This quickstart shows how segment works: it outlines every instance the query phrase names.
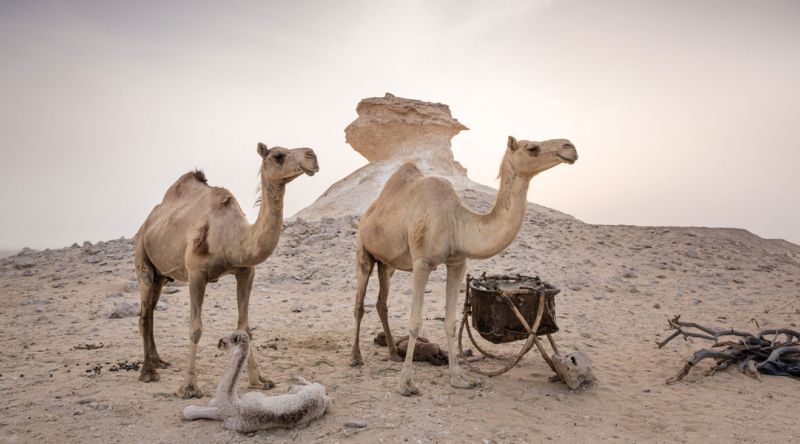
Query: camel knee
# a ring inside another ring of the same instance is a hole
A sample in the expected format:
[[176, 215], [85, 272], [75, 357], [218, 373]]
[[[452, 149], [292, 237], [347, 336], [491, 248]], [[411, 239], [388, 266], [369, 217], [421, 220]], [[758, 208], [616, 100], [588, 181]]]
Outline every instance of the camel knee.
[[198, 328], [193, 330], [190, 334], [190, 339], [194, 344], [198, 344], [202, 335], [202, 328]]
[[387, 316], [388, 312], [388, 308], [385, 302], [380, 304], [380, 302], [376, 304], [376, 309], [378, 313], [382, 318]]

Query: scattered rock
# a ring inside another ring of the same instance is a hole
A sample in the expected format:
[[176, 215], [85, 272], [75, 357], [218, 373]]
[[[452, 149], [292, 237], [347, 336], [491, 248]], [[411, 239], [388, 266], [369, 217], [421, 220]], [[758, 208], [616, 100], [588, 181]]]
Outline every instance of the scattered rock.
[[21, 256], [22, 252], [21, 254], [13, 259], [14, 266], [18, 269], [25, 269], [33, 267], [36, 264], [33, 258], [25, 256]]
[[302, 307], [298, 305], [292, 307], [291, 311], [295, 313], [299, 313], [302, 312]]
[[92, 264], [98, 263], [102, 261], [102, 258], [98, 255], [91, 255], [86, 258], [86, 262]]
[[653, 306], [653, 308], [658, 309], [662, 308], [661, 307], [659, 303], [655, 303]]
[[362, 420], [352, 420], [344, 423], [344, 427], [347, 428], [363, 428], [367, 427], [367, 422]]
[[125, 292], [130, 293], [138, 292], [138, 286], [137, 282], [133, 281], [130, 281], [125, 284], [124, 289]]
[[113, 319], [117, 319], [129, 317], [135, 317], [140, 315], [140, 307], [139, 303], [123, 302], [115, 304], [109, 317], [109, 318]]

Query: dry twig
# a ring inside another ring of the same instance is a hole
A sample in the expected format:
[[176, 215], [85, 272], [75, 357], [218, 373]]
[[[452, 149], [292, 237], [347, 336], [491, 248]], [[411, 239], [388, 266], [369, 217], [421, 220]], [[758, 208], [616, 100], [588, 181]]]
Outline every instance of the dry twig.
[[[707, 359], [715, 359], [715, 364], [705, 375], [711, 375], [736, 363], [739, 371], [760, 380], [760, 373], [784, 375], [800, 378], [800, 332], [786, 328], [763, 329], [754, 334], [733, 329], [717, 329], [690, 322], [681, 321], [679, 315], [668, 321], [670, 329], [674, 330], [672, 334], [657, 344], [660, 349], [678, 336], [683, 336], [685, 340], [691, 337], [713, 341], [711, 349], [699, 349], [677, 374], [666, 381], [669, 385], [679, 381], [688, 375], [692, 368]], [[730, 336], [737, 337], [736, 341], [720, 341], [721, 338]]]

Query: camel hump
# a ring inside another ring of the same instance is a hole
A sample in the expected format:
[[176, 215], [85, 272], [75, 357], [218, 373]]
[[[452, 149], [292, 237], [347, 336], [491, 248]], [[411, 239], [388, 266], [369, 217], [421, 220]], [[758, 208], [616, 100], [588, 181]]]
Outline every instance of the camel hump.
[[207, 184], [207, 179], [203, 171], [199, 169], [197, 169], [192, 172], [188, 173], [187, 176], [191, 176], [192, 177], [196, 180], [202, 183]]
[[192, 186], [189, 184], [196, 184], [207, 185], [207, 180], [205, 175], [202, 170], [196, 169], [196, 170], [185, 173], [169, 188], [165, 194], [165, 199], [169, 197], [176, 197], [180, 195], [185, 186]]
[[395, 174], [402, 172], [405, 174], [417, 174], [422, 175], [421, 171], [413, 161], [407, 161], [399, 168]]

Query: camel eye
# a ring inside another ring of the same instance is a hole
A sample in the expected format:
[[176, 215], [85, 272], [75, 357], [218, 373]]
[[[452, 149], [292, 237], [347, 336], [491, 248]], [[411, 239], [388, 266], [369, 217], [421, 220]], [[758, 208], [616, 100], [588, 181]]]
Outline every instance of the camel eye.
[[286, 155], [284, 153], [280, 152], [276, 152], [273, 156], [273, 158], [277, 163], [282, 164], [285, 159]]
[[533, 145], [527, 149], [529, 153], [530, 154], [534, 156], [538, 156], [540, 152], [540, 146], [538, 145]]

